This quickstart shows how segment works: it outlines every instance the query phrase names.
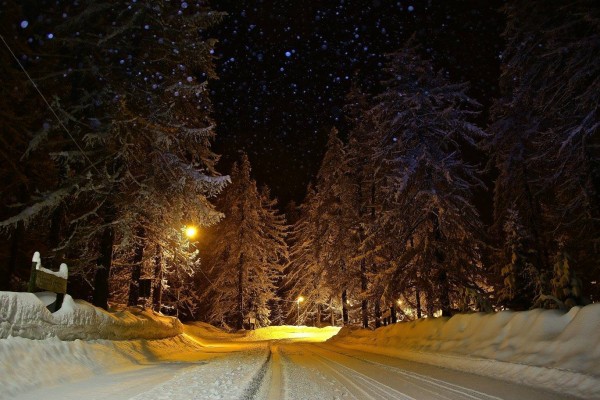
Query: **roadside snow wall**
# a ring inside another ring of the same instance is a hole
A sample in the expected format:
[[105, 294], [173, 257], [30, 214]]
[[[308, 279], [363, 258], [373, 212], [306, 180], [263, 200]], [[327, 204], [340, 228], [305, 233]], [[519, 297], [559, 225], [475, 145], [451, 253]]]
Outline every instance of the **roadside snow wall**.
[[115, 312], [107, 312], [80, 300], [73, 300], [71, 296], [66, 295], [61, 309], [53, 313], [47, 310], [44, 303], [35, 295], [31, 293], [11, 292], [0, 292], [0, 340], [11, 336], [32, 339], [43, 339], [53, 337], [63, 340], [90, 340], [97, 339], [118, 340], [141, 339], [160, 339], [172, 337], [183, 333], [183, 326], [177, 318], [160, 315], [149, 310], [139, 310], [132, 308]]
[[345, 328], [327, 342], [336, 346], [352, 348], [494, 377], [571, 394], [584, 398], [600, 398], [600, 304], [594, 304], [584, 307], [575, 307], [567, 312], [539, 309], [523, 312], [512, 312], [506, 311], [493, 314], [463, 314], [447, 318], [425, 319], [412, 322], [394, 324], [374, 331], [354, 328]]

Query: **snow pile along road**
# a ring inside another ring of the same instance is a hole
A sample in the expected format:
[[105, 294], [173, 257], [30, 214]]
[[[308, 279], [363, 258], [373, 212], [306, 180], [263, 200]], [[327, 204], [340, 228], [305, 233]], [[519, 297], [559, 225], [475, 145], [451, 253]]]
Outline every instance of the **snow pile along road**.
[[544, 387], [560, 392], [574, 394], [584, 398], [600, 398], [600, 308], [600, 304], [593, 304], [585, 307], [574, 307], [568, 312], [538, 309], [525, 312], [502, 312], [494, 314], [463, 314], [448, 318], [427, 319], [411, 322], [394, 324], [374, 331], [352, 328], [345, 328], [327, 342], [337, 346], [363, 350], [441, 366], [482, 375], [495, 377], [534, 386]]
[[151, 364], [163, 362], [197, 362], [200, 357], [202, 347], [195, 339], [183, 334], [183, 325], [177, 318], [162, 316], [151, 311], [132, 308], [110, 312], [95, 307], [84, 301], [75, 301], [66, 294], [61, 310], [51, 314], [44, 305], [53, 301], [51, 293], [30, 293], [0, 292], [0, 389], [0, 399], [9, 398], [35, 388], [76, 381], [108, 373], [137, 370]]
[[81, 380], [103, 374], [135, 370], [149, 364], [164, 361], [170, 362], [196, 359], [201, 347], [181, 334], [173, 338], [158, 340], [136, 340], [116, 341], [102, 340], [84, 341], [80, 340], [62, 341], [57, 338], [34, 340], [17, 337], [0, 340], [0, 399], [9, 399], [35, 388], [42, 388], [58, 384]]
[[0, 338], [15, 336], [32, 339], [42, 339], [54, 337], [64, 340], [71, 340], [80, 339], [84, 340], [99, 339], [117, 340], [136, 339], [160, 339], [172, 337], [183, 333], [183, 326], [177, 318], [160, 315], [149, 310], [141, 310], [130, 308], [115, 312], [107, 312], [81, 300], [73, 300], [71, 296], [66, 295], [61, 309], [56, 312], [52, 313], [47, 310], [42, 300], [43, 294], [8, 292], [0, 292]]

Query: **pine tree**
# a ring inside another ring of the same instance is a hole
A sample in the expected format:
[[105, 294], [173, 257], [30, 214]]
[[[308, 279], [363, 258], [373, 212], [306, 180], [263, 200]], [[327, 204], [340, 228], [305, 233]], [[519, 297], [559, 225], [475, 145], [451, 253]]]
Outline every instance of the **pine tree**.
[[[21, 2], [8, 1], [3, 3], [0, 18], [2, 41], [0, 45], [0, 72], [3, 78], [3, 84], [0, 88], [0, 118], [3, 133], [0, 138], [0, 176], [4, 185], [0, 189], [0, 221], [11, 218], [18, 207], [43, 199], [47, 191], [57, 182], [61, 167], [55, 163], [50, 154], [37, 155], [33, 157], [24, 157], [32, 136], [39, 132], [47, 132], [49, 128], [46, 116], [38, 111], [46, 106], [26, 77], [15, 58], [25, 65], [35, 64], [37, 60], [37, 49], [28, 44], [23, 35], [22, 21], [27, 21], [25, 8]], [[50, 250], [56, 245], [51, 228], [52, 215], [44, 224], [40, 223], [35, 231], [27, 230], [24, 221], [16, 222], [11, 230], [0, 229], [1, 240], [0, 251], [0, 290], [22, 290], [29, 275], [28, 265], [34, 250], [41, 251], [49, 266], [54, 265]]]
[[436, 73], [430, 63], [419, 57], [410, 41], [406, 47], [390, 56], [387, 67], [390, 79], [384, 83], [386, 90], [376, 98], [377, 103], [372, 110], [378, 134], [378, 157], [372, 161], [388, 172], [383, 189], [392, 206], [382, 216], [382, 223], [389, 223], [389, 231], [394, 233], [400, 250], [387, 274], [390, 286], [408, 276], [419, 279], [428, 297], [427, 301], [430, 312], [436, 307], [441, 308], [443, 315], [449, 315], [460, 288], [479, 289], [483, 279], [480, 257], [482, 223], [472, 201], [475, 188], [480, 184], [475, 167], [464, 161], [465, 148], [477, 149], [477, 141], [486, 136], [482, 130], [468, 121], [479, 105], [466, 95], [466, 84], [450, 84], [441, 73]]
[[508, 22], [504, 34], [507, 43], [503, 56], [504, 63], [501, 84], [504, 95], [496, 104], [492, 129], [494, 138], [490, 145], [499, 173], [496, 189], [497, 225], [502, 223], [503, 214], [514, 201], [536, 244], [537, 257], [536, 264], [541, 276], [553, 273], [553, 256], [557, 251], [555, 237], [560, 236], [565, 248], [576, 261], [578, 271], [591, 280], [598, 272], [598, 243], [600, 236], [600, 194], [600, 155], [598, 151], [598, 108], [600, 88], [598, 80], [600, 69], [596, 55], [600, 50], [597, 28], [600, 15], [594, 2], [587, 0], [568, 1], [514, 1], [507, 3], [504, 9]]
[[210, 249], [207, 259], [207, 268], [213, 282], [204, 299], [210, 303], [208, 319], [211, 323], [242, 329], [247, 318], [256, 318], [256, 327], [270, 325], [270, 306], [276, 302], [276, 283], [288, 257], [285, 239], [287, 228], [284, 217], [275, 210], [276, 201], [271, 199], [268, 190], [258, 191], [255, 181], [251, 177], [251, 167], [248, 157], [244, 155], [239, 166], [234, 164], [231, 174], [232, 183], [223, 193], [217, 204], [226, 216], [211, 232]]
[[[155, 6], [141, 2], [129, 4], [84, 1], [73, 5], [53, 4], [39, 10], [40, 18], [32, 19], [30, 30], [49, 33], [35, 37], [29, 46], [43, 49], [44, 60], [31, 64], [31, 75], [41, 82], [40, 87], [53, 104], [60, 121], [38, 132], [30, 142], [26, 154], [51, 152], [60, 170], [56, 185], [45, 192], [41, 200], [33, 199], [14, 215], [0, 223], [1, 228], [15, 227], [20, 223], [27, 225], [35, 217], [42, 218], [68, 203], [66, 230], [61, 248], [75, 258], [83, 270], [96, 270], [94, 304], [106, 307], [113, 252], [127, 244], [144, 248], [154, 236], [148, 235], [141, 241], [137, 232], [172, 228], [183, 219], [193, 219], [200, 225], [214, 223], [219, 217], [207, 199], [217, 194], [227, 183], [227, 177], [215, 177], [214, 164], [217, 158], [209, 149], [214, 123], [209, 119], [210, 103], [206, 89], [207, 79], [215, 77], [210, 53], [214, 40], [203, 40], [201, 32], [222, 17], [198, 4], [184, 10], [178, 4], [162, 3]], [[149, 207], [161, 218], [154, 220], [147, 216]], [[140, 226], [142, 220], [151, 221], [156, 227]], [[63, 13], [70, 15], [66, 21], [56, 19]]]
[[537, 272], [531, 260], [535, 258], [535, 251], [530, 248], [530, 238], [521, 223], [518, 212], [514, 209], [509, 209], [507, 219], [504, 226], [504, 237], [506, 238], [503, 251], [498, 256], [500, 273], [502, 280], [499, 286], [498, 293], [498, 299], [501, 304], [516, 310], [527, 310], [533, 302], [533, 299], [536, 292], [536, 283], [540, 279], [536, 276]]
[[388, 303], [396, 297], [382, 280], [381, 271], [390, 263], [385, 250], [389, 248], [388, 244], [392, 238], [387, 232], [383, 214], [386, 193], [382, 190], [386, 176], [386, 169], [376, 162], [381, 150], [377, 142], [377, 136], [369, 109], [370, 105], [365, 94], [354, 84], [347, 97], [346, 113], [350, 127], [349, 142], [347, 146], [348, 174], [354, 189], [346, 195], [348, 205], [352, 207], [357, 247], [351, 256], [357, 264], [361, 288], [361, 316], [363, 328], [369, 327], [369, 302], [373, 305], [375, 317], [375, 327], [379, 327], [381, 322], [381, 301]]
[[[343, 324], [347, 324], [349, 320], [347, 305], [350, 294], [360, 295], [358, 282], [357, 263], [352, 261], [358, 246], [356, 230], [356, 207], [351, 204], [357, 192], [349, 174], [349, 165], [344, 144], [338, 137], [338, 130], [334, 128], [330, 132], [326, 149], [317, 177], [314, 189], [310, 188], [302, 208], [302, 217], [294, 226], [292, 237], [292, 261], [288, 269], [288, 278], [285, 285], [291, 288], [291, 303], [302, 295], [307, 301], [304, 308], [305, 313], [314, 310], [319, 314], [321, 306], [327, 305], [332, 317], [334, 312], [333, 305], [341, 303]], [[296, 312], [295, 307], [289, 307], [289, 317]]]

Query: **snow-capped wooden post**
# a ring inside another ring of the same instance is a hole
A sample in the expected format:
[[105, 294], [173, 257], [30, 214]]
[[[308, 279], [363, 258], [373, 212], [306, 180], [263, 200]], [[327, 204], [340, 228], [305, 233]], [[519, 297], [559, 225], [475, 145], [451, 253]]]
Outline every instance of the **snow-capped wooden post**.
[[67, 265], [63, 263], [59, 266], [59, 271], [53, 271], [42, 267], [40, 252], [35, 252], [32, 259], [32, 266], [28, 289], [31, 292], [35, 292], [39, 290], [47, 290], [56, 293], [56, 300], [54, 304], [54, 309], [49, 311], [53, 312], [60, 309], [65, 296], [67, 287], [68, 271]]
[[35, 292], [36, 290], [35, 282], [36, 282], [37, 269], [38, 265], [41, 265], [41, 259], [40, 254], [39, 252], [35, 252], [32, 259], [32, 263], [30, 275], [30, 279], [28, 285], [28, 291], [31, 292]]

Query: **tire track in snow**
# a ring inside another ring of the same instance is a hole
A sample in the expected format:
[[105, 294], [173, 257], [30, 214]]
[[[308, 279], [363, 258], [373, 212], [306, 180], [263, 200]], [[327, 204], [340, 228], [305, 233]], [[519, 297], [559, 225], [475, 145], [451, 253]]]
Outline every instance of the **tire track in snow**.
[[[417, 400], [391, 387], [387, 386], [376, 380], [358, 372], [341, 364], [314, 353], [319, 362], [324, 365], [335, 374], [337, 380], [345, 386], [354, 388], [354, 390], [361, 393], [361, 399], [384, 400], [392, 399], [405, 400]], [[362, 386], [356, 384], [354, 379], [351, 379], [339, 370], [345, 371], [349, 375], [362, 382]], [[333, 363], [336, 367], [331, 366]]]
[[[289, 345], [282, 345], [277, 347], [277, 351], [279, 355], [282, 380], [283, 385], [280, 391], [281, 395], [278, 399], [294, 400], [319, 399], [330, 399], [334, 400], [349, 399], [359, 400], [370, 399], [365, 392], [361, 392], [357, 397], [355, 391], [351, 390], [342, 382], [338, 379], [329, 371], [324, 369], [311, 353], [307, 355], [301, 352], [289, 352]], [[298, 349], [293, 344], [292, 349]]]
[[[440, 391], [426, 389], [424, 385], [430, 385], [445, 391], [453, 392], [456, 395], [462, 396], [466, 399], [481, 400], [502, 400], [501, 398], [472, 389], [428, 376], [409, 371], [388, 365], [338, 351], [319, 345], [313, 345], [321, 350], [352, 359], [362, 363], [366, 363], [402, 376], [408, 381], [415, 381], [420, 382], [420, 387], [424, 390], [447, 399], [449, 398], [439, 392]], [[456, 399], [455, 395], [452, 399]]]
[[282, 366], [281, 355], [277, 345], [272, 343], [270, 346], [271, 361], [270, 370], [270, 377], [268, 391], [266, 398], [268, 400], [279, 400], [285, 398]]
[[269, 345], [267, 348], [268, 352], [266, 358], [258, 370], [251, 379], [249, 383], [244, 390], [241, 399], [247, 400], [251, 400], [257, 398], [261, 392], [263, 392], [265, 387], [270, 384], [271, 380], [267, 372], [272, 371], [270, 367], [272, 363], [273, 354]]
[[257, 393], [268, 369], [270, 356], [268, 348], [261, 347], [244, 351], [234, 352], [212, 360], [205, 364], [176, 375], [171, 379], [130, 399], [131, 400], [167, 400], [176, 399], [213, 400], [252, 399], [256, 398]]

